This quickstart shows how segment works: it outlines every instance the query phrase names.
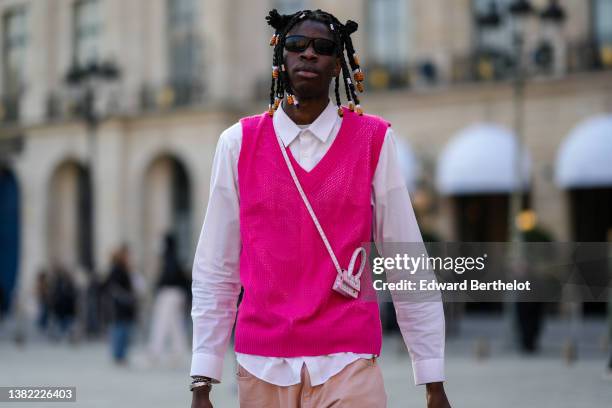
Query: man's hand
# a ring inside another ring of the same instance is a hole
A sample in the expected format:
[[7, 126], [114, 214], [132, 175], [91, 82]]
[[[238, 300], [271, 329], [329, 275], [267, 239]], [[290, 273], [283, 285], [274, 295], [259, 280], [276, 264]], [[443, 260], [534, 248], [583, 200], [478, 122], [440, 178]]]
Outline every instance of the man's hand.
[[437, 382], [435, 383], [430, 383], [426, 384], [426, 394], [427, 408], [452, 408], [446, 396], [442, 382]]
[[193, 392], [191, 408], [214, 408], [210, 400], [210, 393], [211, 387], [207, 386], [202, 387], [194, 388]]

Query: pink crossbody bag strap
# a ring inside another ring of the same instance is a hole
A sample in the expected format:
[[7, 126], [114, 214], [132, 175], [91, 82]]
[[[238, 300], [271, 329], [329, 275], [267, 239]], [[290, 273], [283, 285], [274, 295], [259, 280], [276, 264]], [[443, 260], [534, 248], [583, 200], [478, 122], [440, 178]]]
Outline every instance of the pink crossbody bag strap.
[[[337, 272], [337, 276], [332, 289], [345, 296], [350, 297], [357, 298], [360, 290], [360, 277], [365, 267], [366, 259], [366, 250], [362, 247], [356, 248], [352, 255], [347, 269], [342, 269], [334, 252], [299, 181], [294, 170], [282, 141], [276, 133], [277, 140], [287, 166], [299, 193], [326, 248]], [[356, 274], [353, 274], [356, 261], [359, 256], [361, 256], [361, 260], [359, 268]]]

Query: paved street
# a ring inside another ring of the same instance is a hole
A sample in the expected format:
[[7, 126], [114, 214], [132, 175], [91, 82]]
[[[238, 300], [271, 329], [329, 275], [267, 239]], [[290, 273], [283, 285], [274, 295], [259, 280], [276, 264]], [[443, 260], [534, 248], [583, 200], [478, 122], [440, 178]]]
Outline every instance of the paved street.
[[[492, 322], [467, 325], [460, 340], [450, 340], [447, 349], [447, 390], [454, 407], [513, 407], [598, 408], [612, 406], [612, 381], [603, 379], [605, 352], [600, 345], [604, 326], [598, 323], [584, 328], [584, 335], [579, 345], [579, 360], [569, 367], [561, 357], [561, 337], [558, 327], [549, 327], [543, 339], [546, 344], [544, 352], [537, 357], [524, 357], [507, 349], [499, 335], [499, 328]], [[189, 362], [185, 360], [174, 368], [147, 368], [142, 362], [141, 347], [134, 350], [129, 367], [116, 367], [110, 362], [106, 344], [99, 342], [72, 345], [67, 343], [51, 344], [38, 340], [27, 343], [25, 347], [18, 347], [6, 338], [0, 342], [0, 385], [71, 385], [77, 387], [77, 403], [51, 404], [52, 407], [189, 407], [190, 395], [186, 387]], [[387, 336], [380, 361], [389, 397], [389, 407], [423, 407], [424, 389], [413, 385], [408, 356], [400, 347], [400, 338]], [[237, 407], [236, 385], [232, 378], [233, 360], [228, 352], [223, 383], [215, 387], [213, 395], [215, 407]], [[496, 332], [498, 336], [489, 342], [490, 357], [479, 361], [475, 358], [476, 340], [489, 332]], [[19, 407], [40, 406], [44, 404], [22, 403]]]

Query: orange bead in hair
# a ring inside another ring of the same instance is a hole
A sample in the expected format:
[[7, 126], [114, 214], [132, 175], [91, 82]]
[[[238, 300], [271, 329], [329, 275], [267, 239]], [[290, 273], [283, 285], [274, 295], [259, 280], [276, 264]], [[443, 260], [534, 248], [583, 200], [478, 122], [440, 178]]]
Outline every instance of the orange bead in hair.
[[268, 107], [268, 114], [271, 118], [272, 117], [274, 113], [274, 109], [272, 105], [269, 104]]
[[348, 106], [350, 111], [354, 111], [355, 109], [355, 105], [353, 101], [349, 101]]
[[270, 40], [269, 43], [270, 46], [275, 46], [277, 43], [277, 36], [275, 33], [274, 36], [273, 34]]
[[363, 110], [359, 104], [356, 107], [356, 111], [360, 116], [363, 115]]
[[275, 98], [274, 103], [274, 109], [276, 110], [278, 107], [280, 103], [280, 99], [279, 98]]
[[272, 72], [272, 77], [276, 79], [277, 79], [279, 75], [278, 71], [278, 67], [274, 66], [276, 67], [273, 67]]
[[357, 53], [354, 53], [353, 56], [354, 61], [356, 65], [361, 65]]
[[362, 71], [358, 71], [354, 73], [354, 79], [359, 82], [364, 81], [365, 77], [364, 73]]
[[292, 95], [288, 95], [287, 98], [287, 102], [289, 105], [293, 105], [294, 103], [294, 99]]
[[363, 91], [364, 93], [364, 88], [362, 83], [360, 82], [359, 81], [356, 85], [357, 90], [362, 93]]
[[337, 109], [338, 115], [339, 117], [343, 117], [343, 109], [340, 107], [338, 107], [338, 111]]

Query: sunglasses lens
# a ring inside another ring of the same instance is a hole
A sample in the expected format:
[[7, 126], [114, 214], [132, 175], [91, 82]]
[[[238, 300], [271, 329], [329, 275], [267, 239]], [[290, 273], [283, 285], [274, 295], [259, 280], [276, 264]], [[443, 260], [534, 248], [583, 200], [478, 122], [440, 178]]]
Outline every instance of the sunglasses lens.
[[307, 49], [311, 41], [312, 41], [315, 52], [321, 55], [329, 56], [334, 54], [336, 50], [336, 45], [333, 41], [326, 39], [322, 38], [312, 39], [311, 38], [299, 35], [294, 35], [292, 36], [288, 36], [285, 40], [285, 50], [292, 52], [302, 52]]
[[329, 56], [334, 54], [335, 52], [336, 46], [334, 42], [330, 40], [326, 39], [315, 39], [314, 42], [314, 48], [317, 53], [323, 55]]
[[309, 41], [308, 37], [298, 36], [288, 36], [285, 41], [285, 47], [287, 51], [294, 52], [302, 52], [307, 48]]

